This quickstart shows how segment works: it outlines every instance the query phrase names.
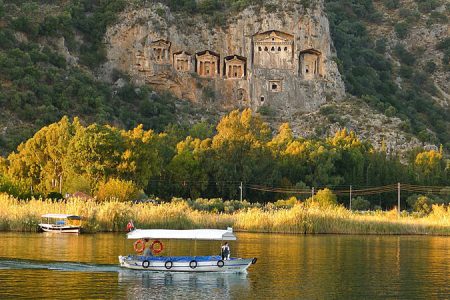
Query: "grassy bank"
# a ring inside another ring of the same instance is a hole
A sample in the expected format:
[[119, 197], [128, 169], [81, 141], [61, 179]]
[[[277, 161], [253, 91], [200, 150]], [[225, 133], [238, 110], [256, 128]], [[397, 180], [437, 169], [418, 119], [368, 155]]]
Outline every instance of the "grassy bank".
[[41, 215], [47, 213], [66, 213], [82, 215], [85, 219], [83, 226], [87, 232], [116, 231], [123, 231], [129, 219], [133, 219], [136, 226], [140, 228], [164, 228], [177, 229], [200, 228], [225, 228], [230, 225], [237, 231], [293, 233], [330, 233], [353, 234], [423, 234], [450, 235], [450, 208], [442, 206], [433, 206], [433, 211], [425, 217], [418, 217], [404, 213], [399, 218], [395, 211], [383, 212], [373, 212], [366, 214], [356, 213], [339, 206], [335, 207], [322, 207], [315, 205], [300, 203], [289, 209], [269, 208], [273, 206], [247, 208], [231, 213], [215, 213], [195, 210], [186, 202], [180, 201], [173, 203], [153, 204], [149, 203], [141, 204], [135, 204], [124, 202], [109, 202], [99, 203], [74, 199], [63, 202], [53, 202], [49, 200], [40, 200], [20, 201], [3, 193], [0, 197], [0, 231], [36, 231]]

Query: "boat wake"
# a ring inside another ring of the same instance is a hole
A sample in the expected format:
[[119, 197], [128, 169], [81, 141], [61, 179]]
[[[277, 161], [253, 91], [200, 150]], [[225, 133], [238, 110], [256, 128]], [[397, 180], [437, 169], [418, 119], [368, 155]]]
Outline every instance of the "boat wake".
[[43, 261], [20, 259], [0, 258], [0, 270], [25, 270], [29, 269], [44, 270], [67, 271], [76, 272], [119, 272], [121, 268], [119, 266], [111, 265], [92, 264], [84, 263], [71, 262], [49, 261]]

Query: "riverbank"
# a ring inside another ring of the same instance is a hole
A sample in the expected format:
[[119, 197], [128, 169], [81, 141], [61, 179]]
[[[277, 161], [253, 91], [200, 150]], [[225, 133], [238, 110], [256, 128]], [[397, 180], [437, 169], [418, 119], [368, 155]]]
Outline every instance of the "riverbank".
[[408, 234], [431, 235], [450, 235], [450, 207], [434, 206], [432, 212], [427, 216], [419, 217], [405, 213], [398, 217], [396, 211], [360, 213], [350, 211], [340, 206], [333, 206], [323, 207], [312, 204], [299, 203], [290, 208], [282, 209], [271, 206], [246, 208], [230, 213], [218, 213], [195, 210], [184, 201], [158, 204], [147, 203], [135, 204], [128, 202], [106, 202], [100, 203], [78, 199], [73, 199], [60, 202], [48, 200], [38, 200], [20, 201], [3, 193], [0, 197], [0, 231], [17, 231], [32, 232], [37, 230], [37, 225], [41, 220], [40, 216], [46, 213], [69, 213], [84, 216], [83, 229], [87, 232], [93, 233], [97, 232], [124, 231], [127, 222], [132, 218], [137, 228], [156, 228], [179, 229], [206, 228], [220, 228], [233, 227], [235, 231], [265, 232], [311, 234], [319, 233], [348, 234]]

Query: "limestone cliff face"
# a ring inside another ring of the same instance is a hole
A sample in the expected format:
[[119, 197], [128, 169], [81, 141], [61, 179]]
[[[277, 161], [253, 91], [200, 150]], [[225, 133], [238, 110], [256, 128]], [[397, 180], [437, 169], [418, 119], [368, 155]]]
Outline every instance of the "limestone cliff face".
[[341, 100], [345, 94], [344, 85], [333, 59], [332, 43], [330, 35], [328, 21], [324, 13], [321, 1], [314, 9], [304, 11], [302, 7], [291, 4], [280, 4], [279, 11], [271, 13], [263, 9], [249, 8], [228, 19], [227, 25], [212, 28], [202, 20], [201, 16], [188, 20], [181, 20], [170, 12], [168, 8], [160, 4], [144, 9], [129, 11], [123, 14], [119, 23], [108, 29], [105, 40], [108, 51], [108, 62], [105, 66], [106, 71], [117, 69], [129, 74], [136, 83], [150, 85], [158, 90], [167, 90], [182, 98], [219, 109], [227, 109], [241, 107], [249, 107], [256, 109], [262, 106], [267, 106], [286, 117], [295, 113], [313, 111], [329, 100]]

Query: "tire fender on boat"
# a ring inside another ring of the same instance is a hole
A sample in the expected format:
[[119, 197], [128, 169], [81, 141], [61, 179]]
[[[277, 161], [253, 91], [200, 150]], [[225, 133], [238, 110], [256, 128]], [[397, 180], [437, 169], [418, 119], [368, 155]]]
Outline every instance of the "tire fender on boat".
[[224, 266], [224, 261], [223, 260], [219, 260], [217, 263], [217, 265], [220, 269], [221, 268]]
[[148, 268], [150, 266], [150, 262], [148, 260], [144, 260], [142, 263], [142, 267], [144, 268]]
[[145, 247], [145, 241], [141, 239], [140, 239], [136, 241], [133, 246], [134, 246], [134, 250], [138, 253], [140, 253], [144, 251]]
[[256, 256], [255, 258], [253, 258], [251, 263], [254, 264], [256, 264], [257, 260]]
[[165, 268], [167, 269], [171, 269], [173, 266], [173, 262], [171, 261], [166, 261], [165, 264]]
[[191, 269], [195, 269], [196, 268], [198, 264], [196, 260], [191, 260], [189, 264], [189, 265]]

